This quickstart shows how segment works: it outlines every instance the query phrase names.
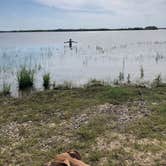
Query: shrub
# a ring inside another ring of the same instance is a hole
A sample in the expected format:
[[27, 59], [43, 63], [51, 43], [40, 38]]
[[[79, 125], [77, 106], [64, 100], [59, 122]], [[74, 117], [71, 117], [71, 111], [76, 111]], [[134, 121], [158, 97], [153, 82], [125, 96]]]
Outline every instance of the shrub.
[[43, 77], [43, 85], [44, 89], [49, 89], [50, 87], [50, 74], [48, 73], [49, 74], [45, 74]]
[[27, 67], [22, 67], [21, 69], [17, 74], [18, 85], [20, 90], [26, 89], [28, 88], [32, 88], [34, 84], [34, 70], [28, 69], [25, 68]]

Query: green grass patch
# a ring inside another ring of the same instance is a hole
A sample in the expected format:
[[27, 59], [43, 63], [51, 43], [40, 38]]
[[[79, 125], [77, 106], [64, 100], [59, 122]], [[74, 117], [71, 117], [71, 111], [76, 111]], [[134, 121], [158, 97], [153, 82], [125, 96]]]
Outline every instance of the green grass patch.
[[17, 74], [18, 85], [20, 90], [23, 90], [28, 88], [32, 88], [34, 84], [34, 70], [28, 69], [26, 67], [22, 67], [21, 69]]
[[49, 89], [50, 87], [50, 74], [48, 73], [49, 74], [45, 74], [43, 77], [43, 85], [44, 89]]

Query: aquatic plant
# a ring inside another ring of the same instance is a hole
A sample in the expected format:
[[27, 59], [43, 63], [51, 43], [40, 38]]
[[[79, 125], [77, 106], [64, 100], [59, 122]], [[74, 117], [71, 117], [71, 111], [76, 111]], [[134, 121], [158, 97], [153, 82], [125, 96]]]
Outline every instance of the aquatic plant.
[[118, 79], [114, 79], [113, 84], [115, 85], [119, 85], [119, 80]]
[[158, 75], [157, 75], [155, 79], [153, 81], [152, 86], [158, 87], [162, 85], [162, 79], [160, 74]]
[[50, 74], [48, 73], [44, 75], [43, 78], [43, 85], [44, 89], [49, 89], [50, 87]]
[[157, 64], [159, 61], [160, 60], [164, 58], [164, 57], [157, 52], [156, 55], [155, 60]]
[[23, 90], [28, 88], [32, 88], [34, 84], [34, 70], [28, 69], [26, 67], [22, 67], [21, 69], [17, 74], [17, 78], [18, 82], [19, 90]]
[[140, 78], [143, 79], [144, 77], [144, 71], [143, 66], [141, 66], [140, 71]]
[[54, 81], [52, 85], [53, 89], [56, 89], [56, 82]]
[[42, 68], [41, 64], [38, 65], [38, 70], [40, 71]]
[[9, 96], [11, 92], [10, 93], [11, 89], [11, 85], [9, 84], [4, 83], [3, 85], [2, 94], [5, 96]]
[[122, 81], [124, 81], [124, 74], [125, 73], [121, 72], [119, 74], [119, 79], [120, 83]]
[[127, 84], [130, 84], [131, 82], [130, 78], [131, 78], [130, 74], [128, 74], [127, 79]]

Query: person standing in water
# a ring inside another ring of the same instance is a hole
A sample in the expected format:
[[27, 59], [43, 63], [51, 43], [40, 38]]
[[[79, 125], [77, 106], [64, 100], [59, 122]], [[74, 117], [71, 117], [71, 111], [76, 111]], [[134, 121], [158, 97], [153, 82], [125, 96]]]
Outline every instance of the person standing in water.
[[72, 44], [74, 43], [78, 43], [74, 41], [70, 38], [69, 41], [63, 43], [69, 43], [69, 48], [72, 49]]

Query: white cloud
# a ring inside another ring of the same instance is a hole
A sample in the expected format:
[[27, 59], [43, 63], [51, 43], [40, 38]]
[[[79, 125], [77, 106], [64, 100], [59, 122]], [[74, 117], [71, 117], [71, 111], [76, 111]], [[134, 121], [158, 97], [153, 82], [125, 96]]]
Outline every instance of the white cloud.
[[55, 7], [61, 9], [71, 10], [82, 11], [89, 9], [91, 9], [91, 12], [96, 11], [106, 11], [125, 12], [141, 12], [143, 11], [147, 13], [148, 12], [156, 11], [161, 12], [158, 10], [166, 10], [166, 1], [164, 0], [34, 0], [41, 4], [46, 5], [50, 7]]
[[[65, 26], [68, 22], [69, 19], [71, 23], [71, 18], [73, 18], [72, 25], [76, 27], [78, 24], [78, 26], [82, 25], [82, 27], [88, 25], [93, 27], [93, 25], [99, 25], [100, 27], [105, 26], [109, 27], [112, 26], [117, 27], [136, 26], [153, 25], [158, 25], [160, 26], [165, 25], [166, 20], [165, 15], [166, 17], [166, 0], [33, 0], [40, 4], [50, 7], [51, 7], [62, 10], [61, 15], [66, 16], [64, 17], [63, 17], [65, 24]], [[70, 27], [71, 25], [67, 26]]]
[[35, 0], [38, 2], [44, 5], [46, 5], [50, 7], [54, 7], [64, 9], [82, 9], [80, 8], [89, 1], [86, 0], [78, 0], [74, 1], [66, 0]]

